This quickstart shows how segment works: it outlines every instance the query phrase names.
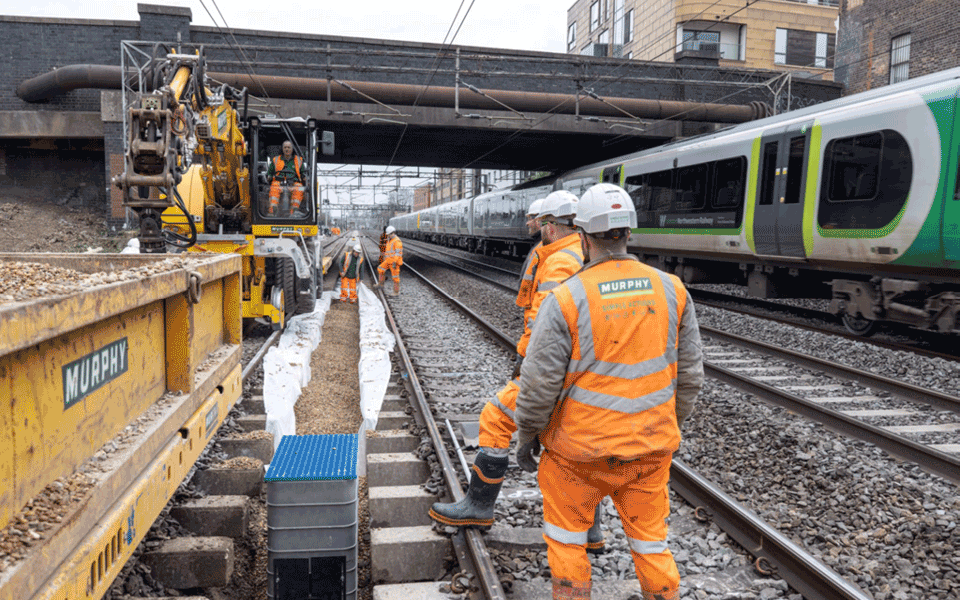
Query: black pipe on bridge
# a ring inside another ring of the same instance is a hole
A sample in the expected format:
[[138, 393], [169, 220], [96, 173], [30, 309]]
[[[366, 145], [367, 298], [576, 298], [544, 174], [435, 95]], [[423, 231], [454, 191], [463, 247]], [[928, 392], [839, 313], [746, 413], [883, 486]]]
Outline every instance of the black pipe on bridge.
[[[771, 115], [769, 106], [762, 102], [751, 102], [746, 105], [720, 104], [628, 98], [596, 98], [563, 94], [499, 90], [481, 90], [485, 96], [463, 88], [352, 81], [340, 83], [323, 79], [306, 79], [291, 77], [209, 72], [209, 77], [237, 88], [246, 87], [254, 93], [264, 93], [271, 97], [288, 99], [370, 103], [369, 97], [388, 105], [435, 107], [480, 110], [504, 110], [505, 105], [518, 112], [573, 114], [585, 116], [651, 119], [674, 119], [723, 123], [741, 123]], [[83, 64], [66, 66], [24, 81], [17, 87], [17, 96], [27, 102], [40, 102], [76, 89], [121, 89], [121, 66]]]

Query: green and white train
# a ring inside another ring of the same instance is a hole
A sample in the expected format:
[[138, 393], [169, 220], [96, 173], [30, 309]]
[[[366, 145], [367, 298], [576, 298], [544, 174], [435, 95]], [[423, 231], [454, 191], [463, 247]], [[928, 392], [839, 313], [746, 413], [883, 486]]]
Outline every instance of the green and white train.
[[751, 295], [763, 297], [832, 297], [831, 308], [854, 333], [867, 334], [882, 320], [904, 323], [923, 329], [957, 332], [960, 295], [960, 69], [953, 69], [717, 132], [577, 169], [559, 176], [554, 187], [579, 194], [598, 181], [617, 183], [629, 192], [637, 208], [639, 226], [630, 239], [631, 251], [650, 263], [682, 277], [685, 282], [746, 283]]

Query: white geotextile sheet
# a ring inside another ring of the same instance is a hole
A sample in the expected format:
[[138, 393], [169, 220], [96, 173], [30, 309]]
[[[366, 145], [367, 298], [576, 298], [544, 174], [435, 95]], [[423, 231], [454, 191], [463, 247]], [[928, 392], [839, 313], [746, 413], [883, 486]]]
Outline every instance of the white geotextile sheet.
[[321, 340], [323, 322], [336, 292], [324, 292], [317, 301], [313, 312], [295, 316], [291, 318], [277, 345], [269, 349], [263, 360], [264, 379], [263, 384], [264, 405], [267, 415], [266, 430], [273, 434], [275, 450], [284, 435], [296, 435], [294, 406], [304, 387], [309, 383], [311, 376], [311, 357]]
[[360, 433], [365, 436], [365, 429], [375, 430], [379, 414], [389, 381], [391, 370], [390, 353], [395, 347], [395, 338], [386, 325], [384, 308], [375, 294], [361, 282], [358, 286], [360, 329], [360, 359], [358, 367], [360, 390], [360, 404], [363, 426]]

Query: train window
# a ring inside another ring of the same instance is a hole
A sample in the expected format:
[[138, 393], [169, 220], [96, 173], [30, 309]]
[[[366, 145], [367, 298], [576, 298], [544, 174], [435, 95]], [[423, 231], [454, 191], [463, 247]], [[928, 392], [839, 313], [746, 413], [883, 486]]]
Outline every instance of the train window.
[[913, 174], [912, 156], [906, 140], [895, 130], [884, 130], [863, 135], [830, 141], [825, 148], [823, 169], [824, 179], [818, 212], [818, 224], [825, 229], [878, 229], [890, 223], [902, 209], [909, 193]]
[[879, 132], [870, 134], [835, 140], [829, 144], [826, 154], [829, 167], [825, 170], [829, 177], [829, 200], [835, 202], [872, 200], [877, 197], [880, 165], [882, 156], [883, 136]]
[[645, 211], [649, 210], [649, 186], [645, 184], [646, 175], [636, 175], [631, 177], [626, 178], [624, 182], [624, 188], [631, 197], [633, 201], [634, 206], [637, 211]]
[[785, 194], [784, 199], [784, 204], [798, 204], [801, 200], [800, 192], [804, 185], [802, 180], [804, 161], [806, 153], [806, 135], [795, 137], [790, 139], [789, 146], [789, 153], [787, 167], [787, 177]]
[[957, 174], [955, 183], [954, 200], [960, 200], [960, 162], [958, 162]]
[[778, 141], [769, 142], [764, 145], [761, 166], [761, 185], [760, 190], [759, 205], [771, 205], [774, 201], [776, 181], [777, 161], [779, 143]]
[[675, 195], [674, 180], [674, 170], [666, 170], [653, 173], [646, 176], [646, 182], [650, 189], [649, 194], [649, 202], [647, 210], [657, 212], [665, 212], [673, 209]]
[[745, 181], [745, 160], [742, 156], [732, 159], [715, 162], [714, 175], [714, 190], [712, 206], [716, 208], [724, 208], [738, 206], [743, 202]]
[[677, 176], [677, 204], [676, 209], [680, 211], [689, 211], [704, 208], [707, 196], [709, 169], [708, 164], [700, 164], [679, 169]]

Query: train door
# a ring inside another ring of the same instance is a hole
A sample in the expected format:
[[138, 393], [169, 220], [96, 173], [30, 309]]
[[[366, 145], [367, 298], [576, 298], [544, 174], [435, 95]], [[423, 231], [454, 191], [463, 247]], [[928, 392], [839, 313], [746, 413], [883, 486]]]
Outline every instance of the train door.
[[623, 168], [623, 164], [605, 168], [601, 171], [601, 182], [614, 184], [620, 186], [621, 184], [621, 176]]
[[757, 253], [762, 255], [804, 258], [805, 254], [803, 244], [803, 209], [806, 190], [806, 180], [812, 122], [769, 133], [761, 138], [760, 164], [754, 214], [754, 237]]
[[960, 90], [954, 98], [953, 129], [952, 139], [950, 144], [951, 155], [945, 165], [946, 174], [945, 199], [943, 238], [945, 261], [960, 261]]

